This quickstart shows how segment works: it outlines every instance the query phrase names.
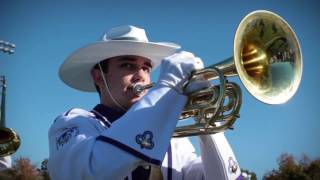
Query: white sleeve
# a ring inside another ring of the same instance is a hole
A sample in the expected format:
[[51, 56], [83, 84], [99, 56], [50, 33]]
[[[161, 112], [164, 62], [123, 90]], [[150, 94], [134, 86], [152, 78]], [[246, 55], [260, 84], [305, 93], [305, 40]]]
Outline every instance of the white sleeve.
[[[183, 160], [181, 161], [183, 164], [181, 171], [182, 173], [183, 180], [204, 180], [204, 172], [203, 165], [201, 159], [201, 157], [198, 157], [195, 151], [195, 149], [193, 145], [191, 143], [189, 139], [190, 138], [181, 138], [181, 140], [184, 139], [182, 142], [180, 142], [179, 146], [182, 146], [179, 151], [180, 156], [183, 156]], [[181, 158], [182, 157], [178, 158], [181, 159]]]
[[11, 168], [12, 164], [11, 165], [12, 161], [11, 156], [7, 156], [3, 157], [0, 157], [0, 171], [6, 169], [7, 168]]
[[112, 124], [110, 128], [101, 131], [93, 122], [88, 120], [88, 117], [78, 116], [72, 117], [73, 121], [65, 117], [59, 118], [50, 130], [49, 133], [50, 157], [48, 163], [49, 172], [52, 179], [57, 179], [61, 180], [66, 179], [121, 179], [130, 173], [139, 163], [144, 162], [160, 165], [165, 153], [168, 148], [170, 139], [176, 126], [177, 120], [186, 102], [187, 98], [166, 87], [158, 85], [153, 88], [123, 116]]
[[241, 171], [234, 154], [223, 132], [211, 135], [203, 135], [199, 137], [200, 139], [201, 157], [205, 175], [205, 179], [229, 180], [233, 180], [241, 178]]
[[[237, 162], [234, 154], [228, 142], [223, 133], [219, 133], [212, 135], [203, 135], [199, 136], [199, 141], [201, 152], [201, 156], [196, 158], [189, 159], [189, 161], [185, 161], [182, 170], [184, 180], [232, 180], [241, 179], [241, 175], [240, 168]], [[194, 157], [194, 153], [189, 152], [183, 155], [186, 156]]]

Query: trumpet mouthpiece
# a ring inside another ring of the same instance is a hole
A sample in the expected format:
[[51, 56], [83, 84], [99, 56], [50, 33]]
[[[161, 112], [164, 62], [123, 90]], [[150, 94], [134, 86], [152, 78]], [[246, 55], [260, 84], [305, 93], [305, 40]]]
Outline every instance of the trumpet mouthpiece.
[[135, 83], [137, 84], [133, 84], [131, 87], [134, 94], [139, 95], [145, 90], [150, 88], [153, 87], [153, 83], [145, 85], [143, 85], [140, 83]]

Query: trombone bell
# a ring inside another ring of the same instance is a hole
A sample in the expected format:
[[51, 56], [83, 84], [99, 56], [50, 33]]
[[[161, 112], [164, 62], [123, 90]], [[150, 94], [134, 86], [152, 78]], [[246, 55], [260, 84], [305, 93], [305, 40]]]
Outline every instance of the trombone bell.
[[1, 127], [0, 130], [0, 157], [8, 156], [14, 153], [18, 150], [21, 141], [19, 136], [13, 129], [9, 128]]

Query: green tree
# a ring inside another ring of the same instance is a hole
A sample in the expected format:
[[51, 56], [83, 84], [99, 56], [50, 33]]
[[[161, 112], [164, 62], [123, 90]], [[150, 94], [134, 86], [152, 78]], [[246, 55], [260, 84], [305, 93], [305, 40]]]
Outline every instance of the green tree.
[[249, 178], [250, 176], [250, 180], [257, 180], [257, 177], [255, 173], [254, 172], [250, 172], [250, 171], [245, 169], [241, 169], [242, 175], [244, 175], [244, 172]]
[[10, 168], [0, 171], [0, 179], [3, 180], [49, 180], [49, 178], [48, 174], [46, 170], [37, 169], [36, 166], [32, 165], [31, 161], [27, 158], [18, 158], [14, 163], [12, 167], [13, 168]]
[[279, 169], [274, 169], [271, 171], [265, 174], [263, 178], [265, 180], [320, 180], [320, 160], [319, 158], [312, 161], [307, 157], [309, 156], [304, 155], [302, 159], [298, 161], [291, 155], [286, 153], [282, 154], [278, 159]]

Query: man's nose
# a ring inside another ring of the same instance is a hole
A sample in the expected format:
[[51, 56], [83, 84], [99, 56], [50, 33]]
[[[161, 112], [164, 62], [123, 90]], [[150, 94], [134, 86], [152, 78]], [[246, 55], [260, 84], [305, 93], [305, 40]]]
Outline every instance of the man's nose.
[[139, 68], [135, 73], [133, 77], [133, 82], [141, 82], [145, 81], [145, 78], [147, 74], [144, 70], [143, 68]]

